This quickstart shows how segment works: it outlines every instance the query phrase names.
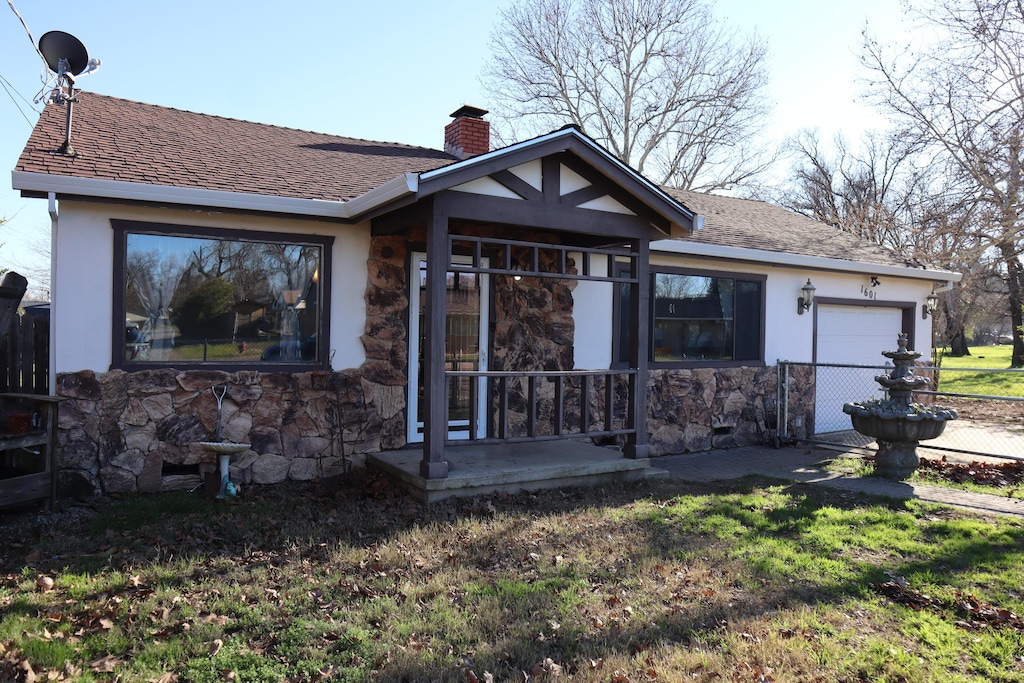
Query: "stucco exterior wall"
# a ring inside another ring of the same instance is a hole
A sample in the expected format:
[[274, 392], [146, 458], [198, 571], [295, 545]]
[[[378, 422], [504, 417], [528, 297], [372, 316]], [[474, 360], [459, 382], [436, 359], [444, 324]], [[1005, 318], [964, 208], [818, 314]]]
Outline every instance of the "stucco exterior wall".
[[178, 225], [287, 233], [301, 235], [329, 235], [334, 237], [332, 252], [330, 350], [333, 368], [339, 370], [361, 366], [366, 356], [360, 339], [365, 325], [365, 292], [370, 234], [369, 224], [347, 225], [324, 221], [261, 217], [207, 211], [134, 207], [64, 200], [60, 202], [57, 234], [51, 256], [55, 262], [52, 309], [53, 337], [55, 341], [55, 373], [85, 371], [104, 372], [110, 369], [112, 356], [111, 337], [114, 237], [110, 219], [131, 220]]
[[[63, 492], [94, 493], [153, 491], [191, 486], [200, 472], [213, 471], [215, 459], [197, 444], [212, 438], [216, 408], [210, 389], [212, 383], [228, 384], [224, 438], [253, 445], [232, 464], [233, 481], [266, 483], [336, 474], [347, 459], [406, 445], [408, 337], [408, 250], [423, 237], [371, 237], [370, 226], [246, 216], [211, 212], [127, 207], [62, 201], [56, 245], [56, 293], [52, 321], [56, 349], [57, 393], [69, 399], [61, 408], [58, 459]], [[159, 370], [135, 372], [110, 371], [113, 253], [111, 218], [166, 224], [335, 236], [332, 252], [330, 346], [333, 372], [275, 373]], [[809, 276], [819, 299], [912, 303], [918, 351], [929, 351], [931, 320], [921, 320], [920, 307], [932, 283], [885, 276], [872, 288], [869, 275], [844, 274], [655, 254], [652, 265], [766, 275], [764, 367], [652, 369], [646, 382], [649, 404], [648, 435], [652, 456], [761, 442], [773, 425], [777, 359], [812, 361], [815, 317], [812, 311], [798, 316], [794, 301]], [[509, 278], [493, 278], [495, 315], [492, 349], [495, 364], [506, 369], [606, 369], [611, 364], [614, 286], [608, 283], [547, 281], [548, 287], [512, 285]], [[793, 378], [790, 434], [799, 433], [795, 420], [812, 424], [814, 373], [808, 368], [805, 377]], [[568, 399], [565, 410], [579, 421], [579, 394]], [[589, 409], [593, 420], [603, 419], [594, 387]], [[625, 393], [616, 391], [616, 411], [625, 409]]]

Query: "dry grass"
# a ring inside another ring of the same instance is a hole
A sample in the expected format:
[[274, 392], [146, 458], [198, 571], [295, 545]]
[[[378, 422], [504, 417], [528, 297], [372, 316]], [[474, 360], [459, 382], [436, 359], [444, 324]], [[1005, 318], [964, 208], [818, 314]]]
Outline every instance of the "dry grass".
[[[318, 487], [292, 485], [250, 490], [235, 504], [219, 504], [182, 494], [130, 499], [52, 514], [0, 517], [0, 530], [7, 538], [0, 584], [0, 680], [245, 681], [307, 680], [452, 681], [877, 681], [1024, 681], [1024, 633], [1007, 623], [965, 627], [954, 596], [958, 590], [1019, 614], [1024, 608], [1024, 524], [905, 503], [872, 501], [849, 493], [755, 480], [700, 487], [672, 481], [625, 487], [477, 498], [425, 507], [358, 478]], [[935, 608], [916, 610], [884, 598], [872, 588], [892, 575], [936, 596]]]

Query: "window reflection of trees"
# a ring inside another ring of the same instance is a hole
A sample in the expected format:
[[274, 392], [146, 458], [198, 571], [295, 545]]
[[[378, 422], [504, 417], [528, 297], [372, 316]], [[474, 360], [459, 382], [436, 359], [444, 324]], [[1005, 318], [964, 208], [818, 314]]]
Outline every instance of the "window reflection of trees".
[[[148, 235], [134, 245], [130, 234], [126, 256], [125, 308], [128, 341], [146, 340], [149, 360], [171, 360], [172, 348], [203, 338], [211, 338], [238, 345], [239, 353], [244, 353], [250, 343], [285, 336], [295, 338], [314, 334], [319, 325], [318, 275], [323, 247], [316, 245], [170, 236], [158, 236], [156, 248], [143, 248], [153, 244], [154, 238]], [[125, 356], [137, 360], [137, 344]], [[282, 330], [282, 322], [290, 329]]]

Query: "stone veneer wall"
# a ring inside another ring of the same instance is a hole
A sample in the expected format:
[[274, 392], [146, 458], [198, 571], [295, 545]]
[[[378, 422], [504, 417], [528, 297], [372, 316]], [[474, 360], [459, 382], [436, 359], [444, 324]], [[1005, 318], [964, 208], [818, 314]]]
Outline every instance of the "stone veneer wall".
[[211, 386], [225, 383], [221, 439], [253, 446], [235, 457], [230, 467], [233, 482], [276, 483], [286, 479], [305, 480], [342, 473], [345, 460], [358, 460], [362, 454], [381, 450], [385, 425], [395, 404], [356, 371], [336, 373], [281, 373], [155, 370], [129, 373], [115, 371], [99, 374], [88, 371], [60, 374], [56, 393], [68, 399], [60, 405], [58, 438], [59, 460], [58, 481], [61, 495], [89, 495], [97, 493], [151, 492], [195, 486], [196, 475], [166, 474], [166, 467], [194, 466], [203, 472], [215, 470], [216, 457], [199, 444], [214, 439], [218, 409]]
[[[650, 370], [648, 384], [648, 429], [651, 456], [726, 448], [762, 443], [766, 428], [775, 429], [777, 394], [777, 367], [710, 368]], [[788, 434], [799, 437], [806, 436], [806, 427], [797, 424], [810, 425], [813, 419], [814, 399], [813, 366], [791, 368], [789, 395], [789, 417]]]
[[222, 439], [252, 445], [252, 449], [233, 458], [230, 477], [236, 482], [275, 483], [288, 479], [305, 480], [341, 473], [344, 458], [359, 460], [359, 455], [402, 447], [406, 442], [407, 287], [406, 278], [407, 244], [403, 237], [374, 237], [368, 261], [367, 318], [362, 342], [367, 356], [360, 368], [338, 372], [279, 373], [157, 370], [126, 373], [122, 371], [65, 373], [58, 376], [56, 394], [69, 399], [60, 405], [58, 437], [58, 479], [61, 495], [158, 491], [194, 487], [197, 477], [164, 473], [198, 465], [202, 471], [212, 470], [217, 459], [198, 444], [214, 438], [217, 407], [211, 388], [215, 383], [229, 386], [223, 409]]

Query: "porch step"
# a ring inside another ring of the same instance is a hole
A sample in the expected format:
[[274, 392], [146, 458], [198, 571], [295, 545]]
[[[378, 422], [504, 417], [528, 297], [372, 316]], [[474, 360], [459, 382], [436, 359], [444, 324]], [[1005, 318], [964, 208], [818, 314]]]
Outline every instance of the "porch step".
[[652, 467], [648, 467], [644, 472], [644, 479], [656, 479], [667, 478], [670, 474], [668, 470]]
[[592, 486], [637, 480], [646, 476], [650, 461], [646, 459], [628, 459], [619, 451], [575, 441], [553, 441], [537, 443], [461, 445], [446, 448], [445, 456], [449, 466], [448, 477], [443, 479], [425, 479], [419, 475], [422, 451], [418, 449], [392, 451], [366, 455], [366, 464], [386, 473], [417, 498], [428, 503], [454, 496], [465, 497], [502, 491], [510, 493], [576, 486]]

